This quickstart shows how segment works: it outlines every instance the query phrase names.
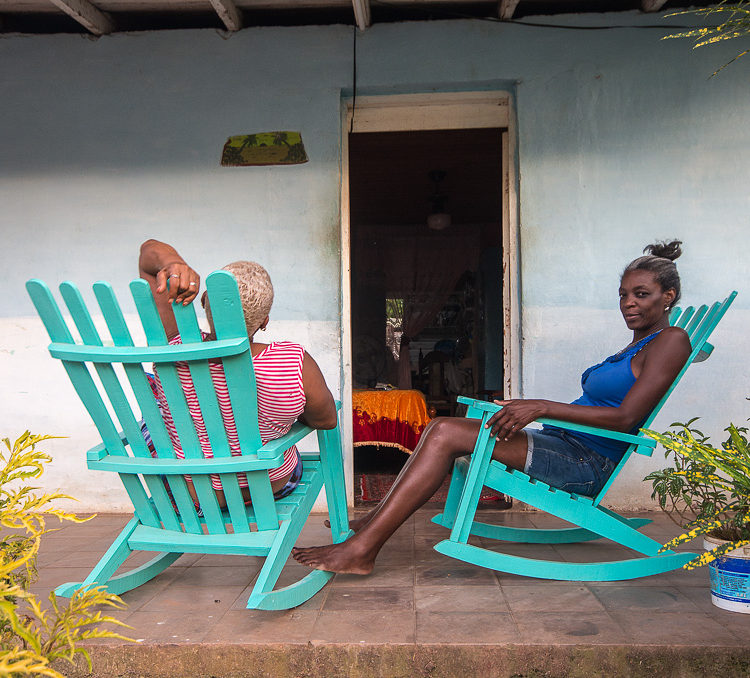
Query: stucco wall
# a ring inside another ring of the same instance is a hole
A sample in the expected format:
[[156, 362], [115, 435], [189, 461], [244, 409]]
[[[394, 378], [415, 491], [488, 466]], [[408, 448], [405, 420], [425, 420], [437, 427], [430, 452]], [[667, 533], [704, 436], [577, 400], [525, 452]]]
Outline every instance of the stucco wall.
[[[70, 436], [48, 444], [55, 460], [43, 483], [79, 497], [81, 509], [116, 510], [128, 506], [115, 478], [85, 471], [83, 452], [97, 437], [61, 371], [45, 354], [45, 338], [22, 287], [27, 277], [38, 276], [50, 282], [107, 279], [122, 291], [134, 273], [138, 242], [151, 236], [172, 242], [204, 273], [236, 258], [258, 258], [268, 267], [276, 285], [276, 299], [269, 336], [305, 341], [337, 393], [341, 386], [339, 220], [341, 96], [351, 92], [351, 28], [331, 27], [245, 29], [227, 39], [213, 30], [119, 35], [94, 40], [71, 35], [0, 38], [0, 178], [0, 225], [3, 237], [0, 374], [3, 393], [0, 434], [12, 437], [24, 429]], [[636, 27], [660, 20], [627, 13], [550, 19], [568, 25], [632, 24], [632, 28], [578, 31], [465, 21], [376, 25], [358, 38], [358, 92], [370, 94], [503, 88], [512, 92], [517, 123], [523, 347], [521, 391], [528, 396], [573, 399], [581, 369], [630, 340], [615, 308], [619, 271], [651, 239], [675, 236], [684, 239], [686, 254], [680, 261], [686, 301], [718, 298], [734, 287], [742, 294], [715, 337], [717, 349], [711, 360], [692, 369], [656, 425], [700, 415], [709, 433], [747, 418], [748, 374], [744, 340], [750, 320], [746, 256], [749, 171], [744, 159], [750, 139], [748, 66], [740, 61], [712, 80], [709, 73], [735, 53], [732, 44], [692, 52], [686, 42], [658, 40], [662, 31]], [[229, 134], [281, 129], [301, 130], [310, 160], [305, 166], [269, 168], [219, 168], [220, 147]], [[639, 460], [612, 490], [610, 503], [633, 508], [651, 505], [648, 487], [639, 480], [658, 460]]]

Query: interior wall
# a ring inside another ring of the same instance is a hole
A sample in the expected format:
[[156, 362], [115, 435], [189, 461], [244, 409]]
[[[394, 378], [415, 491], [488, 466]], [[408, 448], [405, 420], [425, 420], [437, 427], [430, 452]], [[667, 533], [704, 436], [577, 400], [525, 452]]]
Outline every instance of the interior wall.
[[[173, 242], [203, 274], [236, 258], [256, 258], [269, 267], [277, 296], [269, 336], [305, 342], [337, 393], [340, 387], [340, 192], [341, 98], [353, 91], [350, 27], [249, 28], [227, 38], [214, 31], [120, 34], [93, 40], [70, 35], [4, 37], [0, 42], [0, 117], [0, 227], [3, 238], [0, 374], [3, 386], [0, 432], [12, 438], [24, 429], [67, 436], [46, 446], [55, 459], [42, 484], [79, 497], [78, 510], [114, 510], [128, 507], [116, 478], [86, 471], [82, 453], [97, 437], [58, 366], [45, 353], [46, 340], [22, 287], [31, 275], [51, 281], [109, 279], [120, 292], [134, 275], [138, 244], [148, 236]], [[620, 13], [548, 18], [562, 25], [626, 26], [603, 31], [577, 31], [466, 21], [375, 25], [357, 38], [358, 91], [361, 95], [491, 89], [511, 90], [516, 122], [522, 329], [522, 394], [570, 401], [578, 395], [580, 371], [630, 340], [616, 310], [618, 274], [652, 239], [676, 236], [685, 240], [685, 256], [679, 261], [686, 301], [717, 298], [738, 287], [741, 296], [715, 336], [716, 350], [709, 361], [693, 367], [656, 423], [657, 429], [700, 414], [704, 430], [717, 436], [729, 421], [743, 422], [748, 418], [745, 339], [750, 321], [746, 243], [750, 174], [745, 158], [750, 142], [750, 91], [743, 59], [709, 80], [710, 74], [738, 51], [732, 42], [694, 51], [686, 41], [659, 41], [663, 31], [638, 27], [654, 23], [654, 17]], [[219, 168], [220, 149], [228, 135], [273, 130], [300, 130], [311, 162], [293, 167]], [[634, 508], [653, 505], [642, 477], [662, 459], [639, 459], [608, 495], [612, 504]]]
[[[454, 302], [453, 287], [445, 290], [441, 274], [464, 259], [464, 248], [474, 249], [467, 261], [468, 269], [477, 274], [481, 252], [490, 247], [497, 249], [501, 239], [502, 173], [501, 130], [496, 128], [354, 133], [349, 136], [349, 167], [351, 248], [352, 324], [355, 387], [368, 383], [357, 370], [359, 350], [364, 336], [372, 349], [372, 341], [385, 340], [385, 298], [403, 298], [426, 286], [427, 298]], [[411, 335], [410, 353], [413, 371], [418, 368], [420, 351], [427, 355], [440, 339], [465, 340], [469, 329], [444, 327], [429, 332], [437, 323], [436, 317], [418, 336]], [[502, 339], [502, 263], [499, 257], [483, 272], [482, 281], [494, 288], [487, 293], [499, 304], [493, 308], [498, 319]], [[484, 350], [486, 338], [478, 310], [474, 308], [472, 343], [474, 350]], [[435, 208], [448, 212], [452, 221], [443, 231], [428, 228], [427, 218]], [[486, 357], [489, 370], [502, 376], [502, 350], [493, 336], [490, 342], [493, 352]], [[380, 380], [398, 384], [397, 374], [384, 368]], [[442, 178], [437, 184], [431, 176], [432, 171], [442, 172]], [[410, 249], [423, 250], [423, 256], [411, 256]], [[475, 381], [483, 389], [484, 374]], [[466, 271], [456, 270], [456, 281]]]

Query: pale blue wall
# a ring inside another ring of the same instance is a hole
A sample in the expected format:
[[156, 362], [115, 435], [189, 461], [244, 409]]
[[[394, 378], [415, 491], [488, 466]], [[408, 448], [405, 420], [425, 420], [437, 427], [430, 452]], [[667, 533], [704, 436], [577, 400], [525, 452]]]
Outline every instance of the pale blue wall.
[[[328, 378], [337, 381], [340, 304], [339, 171], [341, 95], [352, 92], [350, 27], [251, 28], [227, 38], [212, 30], [118, 35], [94, 40], [71, 35], [0, 38], [0, 223], [3, 251], [0, 327], [7, 344], [0, 358], [4, 395], [17, 404], [0, 414], [0, 434], [11, 434], [18, 426], [76, 436], [69, 409], [56, 414], [46, 404], [48, 366], [25, 330], [34, 326], [22, 282], [33, 274], [51, 281], [107, 279], [122, 287], [134, 275], [137, 244], [149, 235], [174, 242], [204, 272], [236, 258], [258, 258], [270, 269], [277, 291], [272, 320], [320, 339]], [[703, 414], [711, 431], [747, 417], [748, 372], [744, 342], [750, 316], [747, 257], [750, 168], [746, 160], [750, 142], [750, 63], [738, 62], [711, 80], [708, 75], [737, 51], [731, 43], [693, 52], [686, 41], [659, 41], [662, 31], [643, 28], [579, 31], [460, 21], [376, 25], [357, 38], [359, 94], [491, 89], [511, 91], [517, 124], [523, 334], [523, 393], [564, 399], [576, 397], [578, 373], [602, 353], [628, 342], [615, 308], [618, 273], [654, 237], [681, 236], [687, 253], [680, 262], [686, 299], [716, 298], [735, 286], [741, 291], [736, 310], [719, 332], [713, 364], [697, 368], [664, 420]], [[265, 168], [219, 168], [221, 145], [230, 134], [286, 129], [301, 131], [311, 161], [304, 166]], [[660, 18], [629, 13], [550, 18], [568, 25], [655, 24]], [[81, 498], [74, 470], [60, 469], [67, 490]], [[39, 384], [19, 383], [25, 374], [38, 374]], [[636, 474], [630, 497], [643, 497]]]
[[[261, 257], [280, 286], [276, 314], [287, 319], [336, 320], [339, 313], [337, 286], [339, 259], [339, 86], [348, 78], [347, 30], [326, 28], [315, 31], [256, 30], [223, 39], [214, 30], [124, 35], [93, 41], [67, 35], [0, 40], [0, 98], [2, 105], [0, 196], [5, 249], [13, 254], [4, 271], [14, 292], [31, 271], [50, 280], [104, 278], [122, 283], [134, 276], [138, 244], [149, 235], [176, 242], [201, 270], [210, 270], [237, 258]], [[301, 129], [310, 160], [307, 165], [279, 168], [219, 168], [222, 145], [230, 134]], [[23, 294], [4, 297], [1, 315], [28, 313], [30, 305]], [[303, 275], [284, 275], [290, 259]], [[70, 256], [60, 256], [60, 246], [70, 247]]]

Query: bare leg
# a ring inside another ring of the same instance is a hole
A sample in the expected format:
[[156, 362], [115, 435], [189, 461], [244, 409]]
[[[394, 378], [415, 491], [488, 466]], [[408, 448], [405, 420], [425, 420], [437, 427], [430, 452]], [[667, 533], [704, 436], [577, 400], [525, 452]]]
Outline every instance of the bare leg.
[[[386, 497], [367, 515], [354, 536], [342, 543], [329, 546], [293, 549], [292, 554], [297, 561], [310, 567], [328, 571], [359, 574], [367, 574], [372, 571], [375, 559], [381, 547], [400, 525], [429, 499], [440, 486], [456, 458], [470, 452], [473, 448], [478, 434], [480, 422], [476, 420], [455, 418], [436, 418], [428, 424], [415, 451], [405, 465]], [[517, 435], [509, 441], [496, 442], [493, 457], [516, 469], [522, 469], [525, 463], [527, 448], [526, 435]]]
[[[376, 508], [374, 508], [360, 518], [349, 520], [349, 527], [352, 531], [356, 532], [360, 530], [369, 520], [372, 516]], [[329, 519], [325, 519], [323, 523], [325, 527], [329, 528], [331, 527]]]

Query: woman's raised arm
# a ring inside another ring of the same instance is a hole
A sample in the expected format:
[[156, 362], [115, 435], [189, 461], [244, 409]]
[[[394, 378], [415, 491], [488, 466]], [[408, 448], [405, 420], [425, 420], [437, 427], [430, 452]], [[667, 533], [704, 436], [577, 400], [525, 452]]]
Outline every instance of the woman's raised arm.
[[172, 303], [187, 305], [194, 300], [200, 289], [200, 277], [195, 270], [190, 267], [171, 245], [150, 238], [141, 245], [139, 259], [139, 276], [149, 282], [168, 340], [178, 334], [177, 326], [172, 309]]

